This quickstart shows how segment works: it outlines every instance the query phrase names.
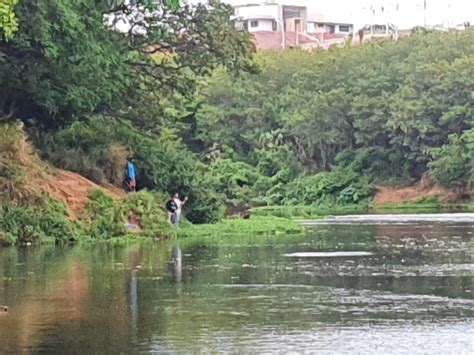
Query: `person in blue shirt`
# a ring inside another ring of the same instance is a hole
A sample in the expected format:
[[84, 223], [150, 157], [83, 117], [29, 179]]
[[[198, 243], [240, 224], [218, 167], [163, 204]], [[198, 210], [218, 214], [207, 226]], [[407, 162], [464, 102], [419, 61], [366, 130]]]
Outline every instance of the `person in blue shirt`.
[[127, 163], [127, 183], [128, 187], [131, 192], [135, 192], [136, 190], [136, 175], [135, 166], [134, 162], [132, 158], [129, 158], [128, 162]]

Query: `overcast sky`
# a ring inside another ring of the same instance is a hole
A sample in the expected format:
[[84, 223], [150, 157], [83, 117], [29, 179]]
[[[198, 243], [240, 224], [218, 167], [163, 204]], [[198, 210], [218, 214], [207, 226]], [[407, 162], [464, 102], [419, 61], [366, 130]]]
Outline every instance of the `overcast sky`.
[[[347, 0], [315, 1], [307, 0], [308, 8], [314, 9], [326, 15], [329, 19], [337, 21], [340, 16], [356, 24], [370, 23], [371, 19], [371, 7], [375, 10], [374, 22], [385, 22], [388, 20], [402, 28], [411, 27], [424, 24], [425, 19], [424, 4], [424, 0]], [[428, 25], [443, 24], [449, 23], [450, 27], [468, 21], [474, 24], [474, 0], [426, 0], [426, 21]]]

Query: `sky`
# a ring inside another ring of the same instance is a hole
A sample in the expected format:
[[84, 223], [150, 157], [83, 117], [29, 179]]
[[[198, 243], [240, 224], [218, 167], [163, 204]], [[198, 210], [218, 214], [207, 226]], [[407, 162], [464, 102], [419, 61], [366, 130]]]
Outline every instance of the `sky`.
[[[308, 8], [317, 8], [330, 19], [337, 21], [340, 16], [355, 24], [366, 24], [370, 23], [373, 16], [373, 22], [375, 23], [388, 21], [395, 24], [400, 28], [410, 28], [418, 25], [423, 26], [425, 21], [424, 0], [334, 0], [325, 2], [321, 1], [321, 7], [316, 4], [320, 1], [314, 0], [307, 0]], [[474, 25], [474, 0], [426, 0], [426, 21], [427, 25], [448, 24], [452, 27], [467, 21]], [[375, 15], [371, 15], [371, 7], [374, 11]]]
[[[317, 13], [325, 15], [325, 19], [329, 21], [340, 22], [350, 22], [355, 24], [355, 27], [361, 27], [366, 24], [370, 24], [373, 16], [373, 23], [384, 23], [388, 21], [396, 25], [400, 28], [411, 28], [415, 26], [423, 26], [425, 21], [424, 0], [308, 0], [275, 0], [279, 3], [289, 5], [306, 5], [311, 13]], [[468, 21], [474, 26], [474, 0], [426, 0], [426, 21], [427, 25], [449, 24], [450, 28]], [[263, 0], [221, 0], [225, 2], [240, 4], [265, 2]], [[371, 8], [375, 10], [375, 15], [371, 15]]]

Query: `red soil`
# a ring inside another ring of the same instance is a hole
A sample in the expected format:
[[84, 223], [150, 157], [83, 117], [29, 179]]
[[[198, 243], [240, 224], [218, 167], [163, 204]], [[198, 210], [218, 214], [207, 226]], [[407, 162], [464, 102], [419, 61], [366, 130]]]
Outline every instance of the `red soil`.
[[106, 184], [103, 186], [98, 185], [78, 174], [71, 172], [72, 171], [59, 170], [57, 174], [48, 176], [44, 181], [42, 188], [53, 197], [65, 203], [68, 209], [69, 215], [73, 219], [77, 218], [86, 205], [88, 197], [93, 190], [97, 189], [101, 189], [111, 196], [117, 198], [123, 198], [126, 194], [124, 191], [110, 184]]
[[434, 197], [439, 201], [448, 202], [452, 202], [458, 200], [460, 197], [461, 192], [454, 189], [449, 189], [441, 187], [433, 183], [429, 176], [424, 176], [419, 182], [411, 186], [405, 187], [389, 187], [381, 186], [377, 187], [377, 191], [374, 200], [375, 205], [390, 204], [398, 204], [406, 202], [412, 202], [427, 198]]

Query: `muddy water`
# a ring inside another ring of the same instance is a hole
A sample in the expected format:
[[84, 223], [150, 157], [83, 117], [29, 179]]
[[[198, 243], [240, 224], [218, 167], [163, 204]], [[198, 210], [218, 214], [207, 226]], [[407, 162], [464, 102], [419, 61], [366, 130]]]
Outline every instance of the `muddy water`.
[[289, 236], [266, 238], [251, 236], [222, 240], [205, 238], [164, 243], [128, 246], [97, 245], [68, 248], [8, 249], [0, 250], [0, 306], [8, 306], [7, 311], [0, 307], [0, 352], [112, 353], [161, 352], [278, 352], [423, 353], [474, 353], [474, 214], [419, 217], [361, 216], [338, 217], [321, 222], [308, 222], [309, 235], [299, 237]]

